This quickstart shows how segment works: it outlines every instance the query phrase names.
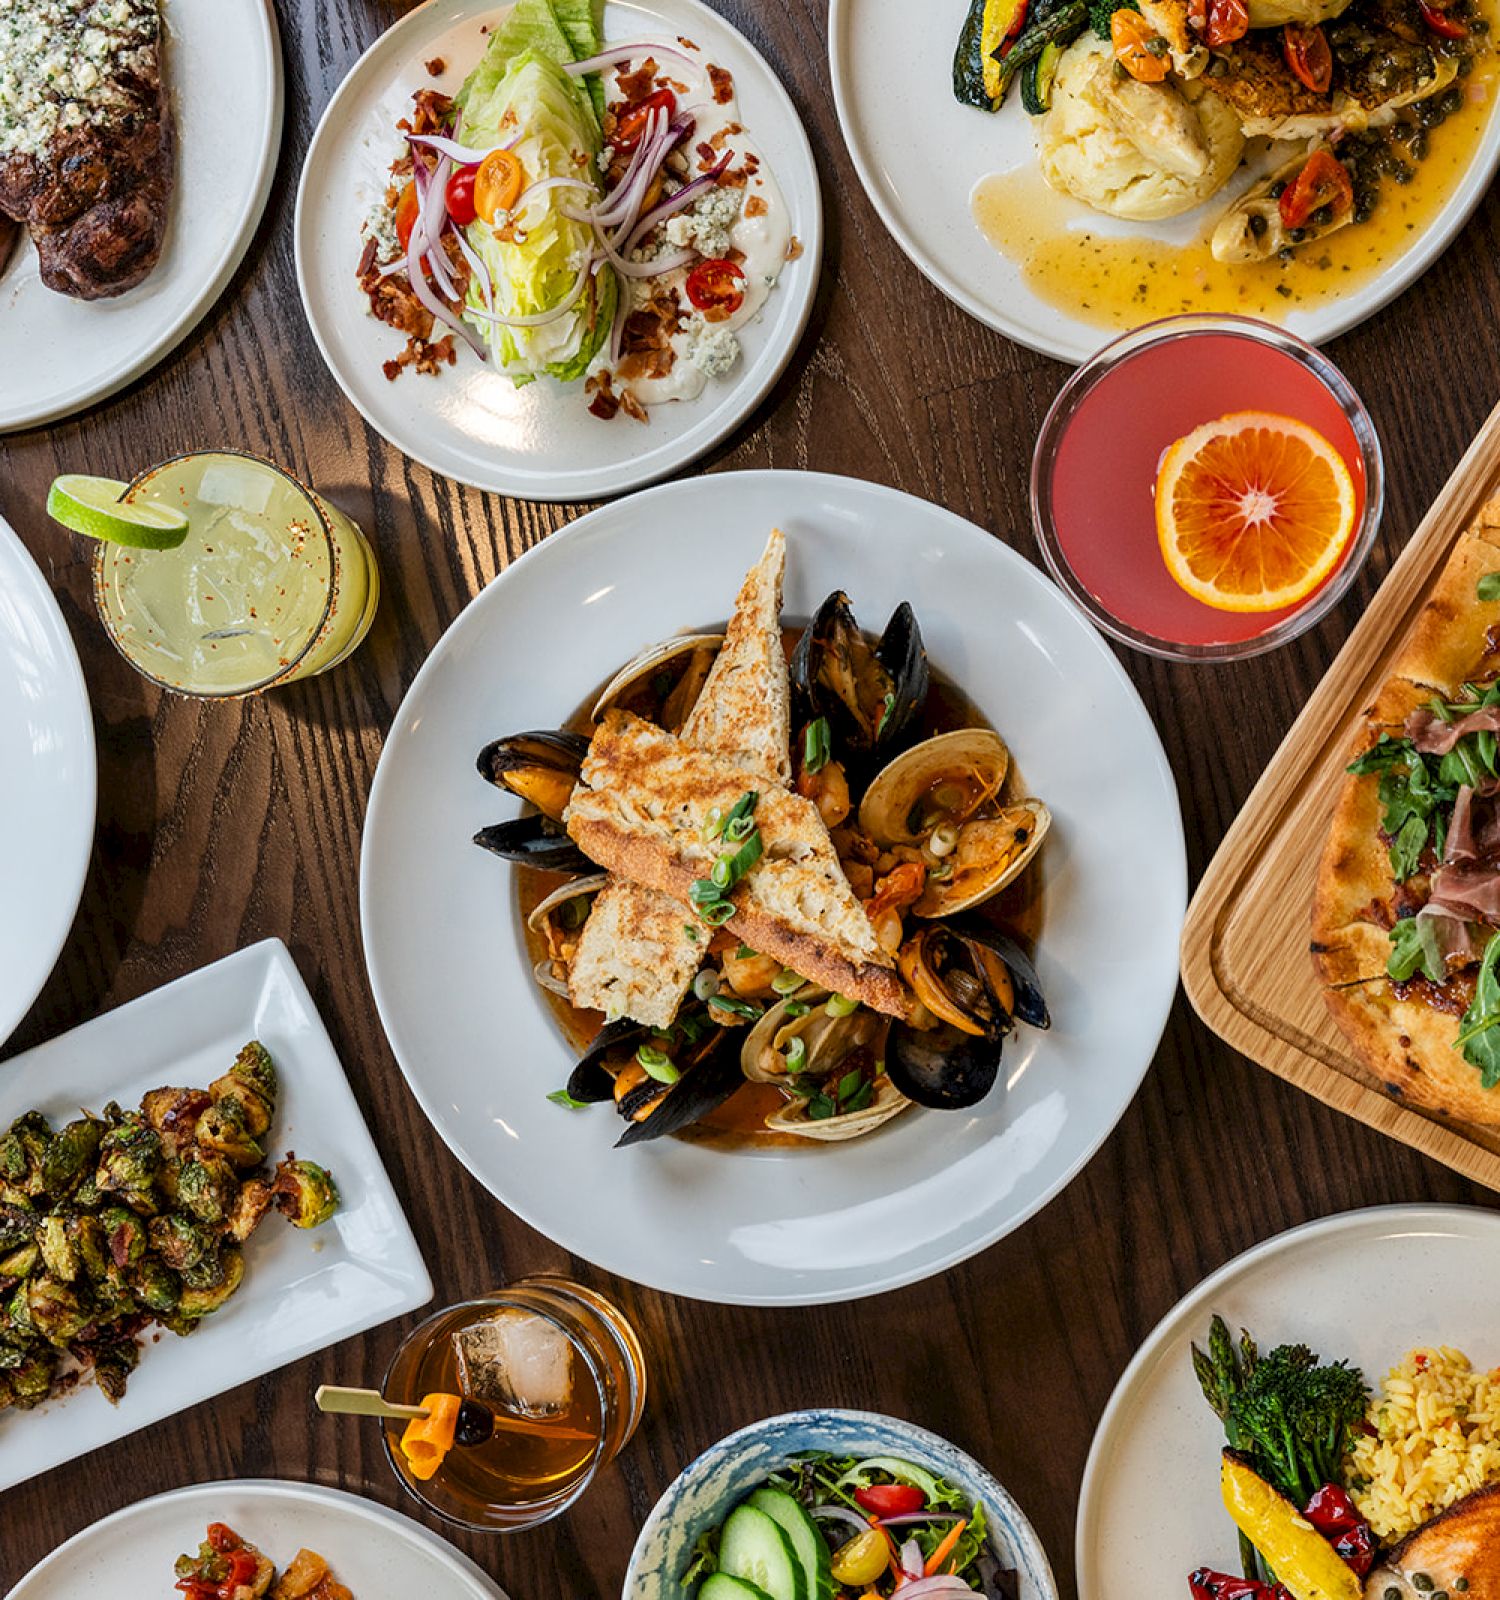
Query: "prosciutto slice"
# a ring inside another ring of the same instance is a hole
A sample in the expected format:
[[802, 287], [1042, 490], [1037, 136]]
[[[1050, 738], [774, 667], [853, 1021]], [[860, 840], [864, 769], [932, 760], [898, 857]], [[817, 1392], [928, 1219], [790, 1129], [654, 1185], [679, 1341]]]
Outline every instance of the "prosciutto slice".
[[1419, 753], [1441, 756], [1451, 752], [1462, 737], [1468, 734], [1484, 731], [1500, 733], [1500, 705], [1477, 709], [1454, 721], [1446, 722], [1429, 707], [1418, 707], [1407, 716], [1405, 732]]
[[1432, 877], [1429, 906], [1454, 917], [1500, 925], [1500, 868], [1478, 864], [1459, 863], [1442, 865]]

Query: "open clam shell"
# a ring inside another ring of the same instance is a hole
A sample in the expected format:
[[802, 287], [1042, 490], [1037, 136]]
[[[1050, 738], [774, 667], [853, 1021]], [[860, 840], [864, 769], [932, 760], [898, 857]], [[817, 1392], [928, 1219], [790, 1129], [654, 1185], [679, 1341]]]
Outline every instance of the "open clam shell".
[[879, 1079], [876, 1093], [870, 1104], [859, 1111], [821, 1120], [811, 1119], [807, 1114], [807, 1102], [792, 1103], [768, 1117], [765, 1125], [767, 1130], [825, 1142], [841, 1142], [868, 1134], [892, 1119], [913, 1104], [886, 1076]]
[[[550, 948], [557, 948], [562, 939], [579, 935], [587, 917], [592, 898], [602, 890], [608, 880], [603, 873], [571, 881], [558, 888], [538, 903], [527, 917], [527, 925], [532, 931], [547, 937]], [[565, 999], [571, 999], [566, 978], [557, 976], [558, 957], [549, 955], [541, 958], [534, 966], [534, 975], [539, 986]], [[569, 910], [584, 901], [580, 913]]]
[[1051, 810], [1039, 800], [1027, 799], [1005, 808], [995, 817], [967, 822], [959, 828], [957, 845], [948, 860], [952, 870], [942, 879], [930, 874], [922, 896], [913, 907], [914, 915], [924, 918], [940, 918], [975, 907], [1002, 891], [1024, 871], [1039, 849], [1051, 825]]
[[669, 732], [679, 732], [700, 693], [715, 658], [724, 641], [722, 634], [694, 634], [678, 636], [648, 647], [623, 667], [602, 690], [592, 710], [592, 719], [597, 722], [608, 709], [619, 702], [646, 680], [664, 675], [674, 680], [666, 693], [659, 722]]

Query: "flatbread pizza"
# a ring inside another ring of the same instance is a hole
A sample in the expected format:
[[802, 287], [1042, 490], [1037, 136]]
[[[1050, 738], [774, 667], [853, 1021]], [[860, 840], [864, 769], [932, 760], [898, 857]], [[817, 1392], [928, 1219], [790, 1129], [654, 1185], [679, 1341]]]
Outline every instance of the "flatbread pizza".
[[1311, 954], [1332, 1015], [1360, 1059], [1393, 1096], [1446, 1118], [1500, 1126], [1500, 501], [1494, 501], [1460, 539], [1392, 663], [1392, 673], [1362, 716], [1348, 748], [1347, 769], [1319, 867], [1312, 911]]

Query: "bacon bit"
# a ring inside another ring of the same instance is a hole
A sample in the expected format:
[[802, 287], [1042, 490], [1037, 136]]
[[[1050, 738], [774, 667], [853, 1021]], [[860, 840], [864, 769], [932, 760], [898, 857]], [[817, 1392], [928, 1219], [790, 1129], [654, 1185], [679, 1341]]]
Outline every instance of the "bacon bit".
[[635, 72], [627, 73], [621, 68], [617, 70], [617, 85], [628, 106], [632, 106], [648, 98], [654, 90], [658, 68], [654, 58], [649, 57]]
[[687, 49], [696, 51], [699, 47], [692, 41], [684, 36], [678, 35], [677, 42]]
[[456, 351], [453, 335], [449, 334], [433, 342], [412, 336], [398, 357], [383, 363], [382, 370], [388, 380], [393, 381], [409, 366], [420, 374], [437, 375], [442, 364], [455, 365]]
[[702, 159], [702, 170], [707, 170], [715, 164], [716, 154], [714, 146], [704, 140], [695, 147], [697, 153]]
[[729, 128], [725, 127], [716, 131], [708, 142], [710, 148], [716, 151], [721, 151], [730, 136]]
[[745, 188], [747, 181], [747, 170], [743, 169], [726, 171], [719, 176], [718, 185], [725, 188]]
[[425, 70], [433, 77], [440, 77], [446, 71], [446, 63], [443, 57], [435, 57], [425, 63]]
[[804, 252], [804, 248], [797, 236], [793, 235], [789, 238], [783, 257], [788, 261], [794, 261], [801, 258]]
[[450, 97], [431, 89], [420, 89], [412, 95], [417, 110], [411, 132], [418, 134], [428, 134], [444, 132], [452, 125], [455, 102]]
[[620, 406], [627, 416], [643, 424], [647, 424], [649, 419], [645, 408], [628, 388], [621, 391], [619, 398]]
[[356, 277], [362, 280], [370, 271], [375, 264], [377, 247], [376, 239], [368, 236], [356, 270]]
[[743, 215], [747, 218], [754, 218], [767, 214], [769, 210], [767, 202], [761, 197], [757, 195], [752, 195], [746, 198], [743, 209]]
[[592, 393], [593, 397], [588, 407], [590, 413], [601, 420], [611, 421], [619, 410], [619, 402], [613, 394], [611, 378], [607, 371], [596, 377], [592, 376], [585, 380], [585, 393]]
[[721, 104], [728, 104], [734, 98], [734, 83], [732, 74], [726, 69], [709, 63], [706, 70], [712, 86], [716, 103]]

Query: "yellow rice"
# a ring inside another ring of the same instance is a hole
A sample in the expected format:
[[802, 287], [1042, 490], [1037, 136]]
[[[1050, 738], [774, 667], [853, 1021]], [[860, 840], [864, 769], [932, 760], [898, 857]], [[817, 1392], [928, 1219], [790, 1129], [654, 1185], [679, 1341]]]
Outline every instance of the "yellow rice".
[[1476, 1373], [1463, 1353], [1448, 1346], [1415, 1350], [1385, 1377], [1381, 1394], [1372, 1398], [1367, 1417], [1377, 1436], [1361, 1436], [1346, 1467], [1353, 1500], [1378, 1535], [1387, 1540], [1399, 1539], [1444, 1508], [1500, 1476], [1500, 1370]]

